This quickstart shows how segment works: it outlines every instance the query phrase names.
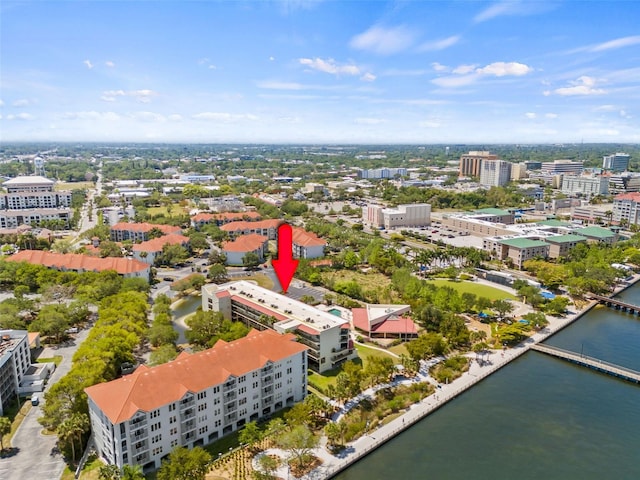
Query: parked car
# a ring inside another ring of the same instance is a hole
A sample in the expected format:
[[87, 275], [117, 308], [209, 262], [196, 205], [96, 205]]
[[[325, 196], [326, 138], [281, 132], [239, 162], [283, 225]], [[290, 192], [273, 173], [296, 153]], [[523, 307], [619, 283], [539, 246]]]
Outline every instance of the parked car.
[[66, 330], [65, 331], [66, 334], [77, 334], [79, 331], [80, 330], [76, 327], [72, 327]]
[[37, 394], [33, 394], [31, 397], [31, 400], [32, 406], [36, 406], [39, 405], [39, 397]]

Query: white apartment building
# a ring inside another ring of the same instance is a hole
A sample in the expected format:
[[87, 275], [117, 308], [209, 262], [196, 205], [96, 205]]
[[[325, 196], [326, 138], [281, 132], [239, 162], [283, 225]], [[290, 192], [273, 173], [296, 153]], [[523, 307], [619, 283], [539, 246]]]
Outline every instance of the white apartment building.
[[24, 377], [27, 373], [31, 363], [27, 331], [17, 330], [0, 330], [0, 416], [2, 416], [6, 407], [14, 400], [18, 394], [20, 385]]
[[93, 436], [99, 456], [108, 463], [121, 467], [126, 464], [143, 466], [145, 471], [156, 469], [174, 448], [181, 446], [189, 448], [210, 443], [240, 428], [248, 422], [255, 421], [304, 399], [307, 389], [307, 347], [295, 341], [295, 336], [290, 334], [282, 335], [270, 330], [260, 331], [252, 330], [246, 337], [232, 342], [218, 341], [213, 348], [193, 354], [183, 352], [173, 361], [154, 367], [140, 366], [131, 374], [115, 380], [86, 388]]
[[581, 195], [589, 198], [598, 195], [608, 195], [609, 189], [609, 177], [603, 176], [579, 176], [565, 175], [563, 177], [561, 190], [564, 194], [572, 196]]
[[609, 176], [609, 193], [613, 195], [622, 193], [639, 192], [640, 190], [640, 174], [628, 172]]
[[222, 313], [226, 319], [241, 321], [250, 327], [262, 330], [272, 329], [280, 333], [295, 333], [299, 342], [309, 347], [308, 356], [309, 368], [315, 371], [322, 372], [333, 369], [346, 360], [357, 357], [357, 352], [349, 336], [349, 323], [331, 313], [319, 310], [314, 307], [246, 281], [238, 281], [220, 285], [210, 284], [202, 286], [202, 311], [217, 311]]
[[55, 182], [41, 176], [19, 176], [7, 181], [3, 185], [7, 192], [0, 195], [0, 228], [14, 228], [21, 224], [37, 225], [43, 220], [62, 220], [68, 223], [70, 218], [71, 192], [67, 191], [55, 192], [53, 189]]
[[612, 221], [619, 224], [622, 220], [626, 221], [628, 225], [636, 225], [640, 224], [640, 193], [637, 192], [633, 193], [622, 194], [615, 197], [614, 200], [612, 212]]
[[509, 182], [511, 177], [511, 163], [507, 161], [494, 159], [486, 159], [482, 161], [480, 168], [480, 179], [479, 181], [480, 185], [489, 187], [496, 186], [502, 186]]
[[408, 173], [406, 168], [382, 168], [378, 169], [359, 170], [359, 177], [363, 179], [373, 179], [394, 178], [397, 176], [407, 177]]
[[385, 208], [380, 206], [370, 205], [363, 208], [363, 222], [371, 225], [376, 228], [384, 227], [386, 229], [392, 229], [398, 227], [419, 227], [431, 225], [431, 204], [407, 204], [405, 205], [400, 205], [394, 208]]

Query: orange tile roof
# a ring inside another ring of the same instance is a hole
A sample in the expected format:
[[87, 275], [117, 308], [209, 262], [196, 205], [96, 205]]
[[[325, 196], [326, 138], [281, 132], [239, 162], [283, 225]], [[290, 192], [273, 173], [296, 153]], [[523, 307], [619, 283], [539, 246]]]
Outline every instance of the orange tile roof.
[[182, 353], [173, 361], [151, 368], [142, 365], [132, 374], [110, 382], [102, 383], [86, 388], [85, 391], [90, 398], [114, 424], [127, 421], [139, 411], [148, 412], [173, 402], [177, 402], [188, 392], [196, 393], [224, 382], [231, 376], [237, 377], [261, 368], [270, 361], [276, 362], [306, 350], [307, 347], [295, 341], [295, 336], [291, 334], [281, 335], [271, 330], [258, 331], [253, 329], [246, 337], [229, 343], [220, 340], [210, 349], [193, 354]]
[[187, 245], [190, 241], [189, 237], [177, 234], [170, 234], [133, 245], [132, 249], [133, 251], [148, 252], [161, 252], [165, 244], [170, 244]]
[[252, 252], [257, 250], [263, 246], [268, 240], [266, 236], [251, 233], [253, 234], [244, 235], [239, 237], [233, 241], [224, 242], [222, 245], [222, 250], [232, 252]]
[[628, 200], [636, 202], [640, 202], [640, 192], [630, 192], [632, 193], [627, 193], [618, 195], [614, 197], [614, 200]]
[[114, 270], [119, 274], [123, 275], [148, 270], [150, 265], [140, 261], [126, 258], [107, 257], [103, 258], [99, 258], [91, 256], [78, 254], [65, 254], [35, 250], [23, 250], [7, 258], [7, 261], [22, 262], [27, 262], [33, 264], [37, 264], [52, 268], [80, 271], [98, 271]]
[[120, 222], [110, 227], [112, 231], [121, 231], [144, 232], [148, 232], [155, 228], [161, 231], [166, 235], [173, 233], [181, 233], [181, 227], [169, 225], [160, 224], [140, 223], [136, 223]]
[[418, 328], [411, 318], [393, 316], [371, 327], [368, 313], [366, 308], [352, 308], [352, 319], [354, 327], [365, 332], [372, 333], [406, 334], [417, 334]]
[[261, 221], [251, 222], [242, 221], [232, 222], [221, 226], [220, 229], [224, 231], [233, 232], [243, 230], [253, 230], [262, 229], [277, 228], [283, 221], [279, 219], [269, 219]]
[[191, 217], [191, 220], [195, 222], [206, 222], [214, 220], [221, 220], [227, 222], [235, 220], [243, 220], [247, 219], [252, 220], [259, 220], [261, 217], [259, 213], [255, 211], [250, 211], [246, 212], [235, 212], [217, 213], [217, 214], [201, 212]]
[[304, 229], [297, 227], [292, 227], [292, 233], [293, 243], [304, 247], [319, 246], [323, 246], [328, 245], [326, 241], [320, 238], [314, 233], [305, 231]]

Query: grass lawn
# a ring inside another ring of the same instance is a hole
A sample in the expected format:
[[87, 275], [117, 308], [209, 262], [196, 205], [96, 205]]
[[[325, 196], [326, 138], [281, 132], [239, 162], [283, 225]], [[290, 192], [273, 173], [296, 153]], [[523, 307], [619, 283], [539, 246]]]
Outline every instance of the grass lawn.
[[62, 355], [57, 355], [53, 357], [41, 358], [36, 359], [37, 363], [48, 363], [52, 362], [55, 363], [56, 367], [59, 366], [63, 359]]
[[147, 213], [152, 216], [161, 215], [168, 216], [175, 216], [188, 213], [189, 210], [178, 205], [174, 205], [171, 210], [171, 214], [170, 215], [165, 206], [151, 207], [147, 209]]
[[398, 355], [402, 355], [403, 354], [409, 356], [408, 350], [407, 349], [404, 343], [401, 344], [389, 347], [388, 350]]
[[57, 191], [77, 190], [84, 189], [90, 189], [94, 188], [94, 182], [90, 182], [84, 181], [86, 182], [57, 182], [55, 185], [54, 190]]
[[[99, 480], [99, 467], [105, 464], [94, 455], [89, 457], [82, 470], [81, 471], [79, 479], [82, 480]], [[75, 477], [74, 472], [67, 466], [64, 470], [60, 479], [61, 480], [73, 480]]]
[[322, 274], [323, 282], [326, 284], [329, 279], [339, 282], [354, 281], [360, 285], [363, 290], [375, 290], [379, 288], [385, 288], [391, 284], [391, 279], [382, 274], [378, 273], [365, 273], [349, 270], [339, 270], [337, 271], [326, 272]]
[[233, 281], [240, 280], [255, 281], [260, 286], [267, 289], [272, 290], [274, 286], [274, 282], [265, 274], [257, 273], [250, 276], [237, 277], [233, 277]]
[[506, 299], [516, 300], [515, 296], [501, 289], [485, 285], [472, 282], [462, 281], [463, 282], [440, 279], [438, 280], [431, 280], [428, 282], [439, 287], [446, 286], [453, 288], [461, 294], [466, 292], [473, 293], [480, 297], [485, 297], [491, 300]]

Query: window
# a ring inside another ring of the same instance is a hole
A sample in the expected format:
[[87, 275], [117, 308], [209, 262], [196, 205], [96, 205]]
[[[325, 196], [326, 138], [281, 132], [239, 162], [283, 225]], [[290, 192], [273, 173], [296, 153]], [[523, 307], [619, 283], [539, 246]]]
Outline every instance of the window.
[[288, 369], [287, 367], [286, 373], [288, 374], [292, 374], [292, 369], [290, 366]]
[[207, 394], [206, 390], [197, 394], [197, 398], [198, 400], [202, 400], [202, 399], [206, 398]]
[[171, 416], [169, 420], [170, 420], [170, 424], [172, 424], [176, 422], [177, 420], [176, 421], [176, 416]]
[[171, 441], [171, 446], [172, 448], [178, 445], [178, 440], [176, 439]]
[[252, 387], [253, 388], [255, 389], [258, 388], [259, 383], [257, 382], [253, 382]]
[[246, 381], [246, 375], [242, 375], [244, 376], [240, 376], [238, 380], [240, 384], [241, 383], [242, 383]]
[[239, 399], [238, 403], [239, 405], [243, 405], [247, 403], [247, 399], [246, 398], [243, 398]]
[[177, 434], [177, 427], [173, 427], [175, 428], [171, 428], [170, 432], [170, 436], [171, 434], [172, 436]]
[[282, 388], [282, 382], [279, 382], [275, 384], [275, 388], [278, 389]]
[[253, 410], [258, 410], [259, 406], [259, 404], [258, 403], [254, 403], [253, 408]]
[[207, 408], [207, 404], [201, 404], [200, 406], [199, 404], [197, 410], [200, 411], [205, 410]]
[[160, 410], [155, 410], [150, 413], [150, 418], [156, 418], [158, 417], [160, 412], [158, 411]]
[[246, 393], [246, 387], [242, 387], [238, 390], [240, 391], [238, 392], [240, 395]]
[[221, 420], [216, 420], [214, 426], [216, 427], [220, 427], [221, 425]]
[[282, 377], [282, 373], [281, 372], [277, 372], [275, 375], [275, 379], [278, 379]]
[[213, 391], [214, 395], [215, 393], [219, 393], [220, 392], [220, 388], [221, 387], [217, 386], [215, 387], [214, 387]]

